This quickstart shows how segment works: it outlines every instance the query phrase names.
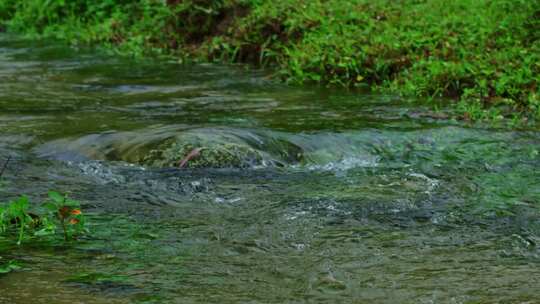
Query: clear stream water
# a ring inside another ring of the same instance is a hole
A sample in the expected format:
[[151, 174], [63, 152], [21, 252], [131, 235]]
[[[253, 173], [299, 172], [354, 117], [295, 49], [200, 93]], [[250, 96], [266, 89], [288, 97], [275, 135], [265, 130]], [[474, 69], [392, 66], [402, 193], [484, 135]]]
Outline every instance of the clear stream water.
[[[0, 194], [1, 202], [26, 193], [36, 202], [44, 199], [48, 189], [66, 192], [83, 203], [92, 234], [75, 243], [50, 245], [28, 244], [18, 247], [0, 239], [0, 261], [18, 260], [23, 268], [0, 277], [0, 303], [540, 303], [540, 133], [538, 129], [514, 130], [480, 127], [434, 117], [425, 106], [394, 97], [312, 87], [292, 88], [270, 81], [263, 72], [217, 65], [181, 65], [161, 60], [135, 61], [92, 50], [76, 50], [51, 42], [30, 42], [8, 36], [0, 36], [0, 161], [12, 156]], [[261, 158], [238, 166], [181, 168], [144, 166], [141, 161], [153, 149], [171, 140], [186, 141], [196, 139], [210, 144], [209, 150], [232, 143], [255, 150]]]

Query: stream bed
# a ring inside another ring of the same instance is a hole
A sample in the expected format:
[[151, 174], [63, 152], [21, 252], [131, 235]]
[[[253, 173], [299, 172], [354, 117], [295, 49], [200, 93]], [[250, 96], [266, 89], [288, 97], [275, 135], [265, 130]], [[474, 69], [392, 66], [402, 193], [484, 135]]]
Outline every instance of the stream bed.
[[[445, 119], [420, 102], [405, 101], [397, 97], [318, 87], [289, 87], [269, 79], [267, 73], [238, 66], [201, 64], [185, 65], [165, 60], [134, 60], [91, 49], [74, 49], [51, 41], [33, 42], [6, 35], [0, 37], [0, 164], [10, 157], [0, 194], [0, 202], [26, 194], [34, 201], [42, 201], [51, 188], [81, 201], [91, 233], [75, 243], [47, 246], [38, 244], [9, 245], [0, 238], [0, 261], [17, 260], [22, 269], [0, 276], [0, 303], [481, 303], [540, 303], [540, 131], [536, 128], [510, 130]], [[180, 168], [179, 163], [193, 148], [201, 152]]]

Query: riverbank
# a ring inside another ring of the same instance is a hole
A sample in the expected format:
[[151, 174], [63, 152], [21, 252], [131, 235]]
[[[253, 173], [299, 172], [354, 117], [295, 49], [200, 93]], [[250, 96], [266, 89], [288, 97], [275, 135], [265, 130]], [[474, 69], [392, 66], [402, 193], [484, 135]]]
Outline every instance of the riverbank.
[[291, 83], [317, 83], [368, 88], [402, 95], [433, 98], [448, 97], [454, 100], [464, 119], [509, 118], [531, 119], [540, 118], [540, 1], [458, 0], [450, 2], [439, 0], [417, 1], [362, 0], [346, 1], [303, 1], [297, 0], [275, 1], [234, 0], [160, 1], [143, 0], [133, 1], [56, 1], [34, 0], [30, 1], [0, 0], [0, 17], [6, 30], [38, 37], [52, 37], [66, 40], [73, 44], [97, 44], [112, 47], [119, 52], [139, 56], [151, 53], [172, 55], [185, 61], [245, 62], [274, 69], [278, 78]]
[[[427, 107], [384, 94], [359, 94], [353, 90], [308, 86], [289, 86], [266, 80], [266, 72], [219, 64], [180, 64], [172, 60], [141, 60], [107, 54], [92, 47], [68, 48], [63, 42], [26, 40], [17, 35], [0, 35], [0, 165], [10, 158], [0, 184], [0, 202], [11, 201], [27, 193], [30, 202], [43, 202], [51, 189], [78, 201], [89, 232], [65, 243], [61, 226], [51, 235], [24, 239], [17, 247], [17, 231], [0, 237], [0, 303], [110, 304], [131, 303], [286, 303], [290, 302], [425, 303], [540, 303], [537, 280], [540, 276], [540, 130], [501, 129], [422, 115]], [[33, 204], [32, 213], [42, 215], [42, 204]]]

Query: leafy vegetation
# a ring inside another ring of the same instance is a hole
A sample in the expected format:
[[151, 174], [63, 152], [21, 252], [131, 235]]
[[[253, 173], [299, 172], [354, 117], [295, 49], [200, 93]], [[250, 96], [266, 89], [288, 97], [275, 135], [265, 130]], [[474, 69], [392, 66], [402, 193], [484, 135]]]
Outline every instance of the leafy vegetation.
[[5, 274], [11, 272], [15, 270], [19, 270], [21, 268], [20, 263], [14, 260], [10, 260], [4, 263], [2, 263], [1, 258], [0, 256], [0, 275]]
[[37, 212], [31, 211], [30, 201], [27, 196], [22, 196], [17, 199], [4, 204], [0, 203], [0, 237], [14, 238], [19, 246], [25, 240], [29, 240], [42, 237], [53, 236], [61, 234], [66, 242], [67, 241], [74, 239], [86, 232], [84, 216], [83, 215], [78, 202], [56, 192], [52, 191], [49, 194], [49, 199], [40, 205]]
[[456, 99], [465, 119], [495, 118], [507, 115], [540, 117], [540, 1], [514, 0], [400, 0], [354, 0], [350, 1], [330, 0], [288, 0], [278, 1], [256, 0], [169, 0], [165, 1], [149, 0], [126, 1], [122, 0], [26, 0], [0, 0], [0, 18], [9, 30], [35, 36], [65, 39], [73, 44], [92, 43], [113, 46], [120, 52], [138, 55], [147, 53], [170, 54], [183, 59], [245, 62], [275, 67], [279, 76], [288, 82], [301, 83], [311, 82], [364, 87], [411, 96], [450, 97]]

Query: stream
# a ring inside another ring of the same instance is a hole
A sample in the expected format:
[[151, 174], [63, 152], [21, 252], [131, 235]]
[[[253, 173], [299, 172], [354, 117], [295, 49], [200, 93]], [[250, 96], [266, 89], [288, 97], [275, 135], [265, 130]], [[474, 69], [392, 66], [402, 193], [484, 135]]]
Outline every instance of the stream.
[[[540, 132], [538, 128], [506, 129], [447, 119], [432, 113], [425, 103], [405, 100], [395, 96], [366, 94], [352, 90], [287, 86], [269, 78], [268, 72], [237, 66], [206, 64], [185, 65], [163, 59], [135, 60], [92, 49], [75, 49], [52, 41], [31, 41], [0, 34], [0, 165], [10, 158], [0, 193], [2, 203], [26, 193], [34, 202], [43, 201], [51, 188], [81, 201], [84, 212], [88, 214], [89, 235], [74, 243], [49, 246], [32, 243], [15, 246], [0, 237], [0, 261], [20, 260], [21, 269], [0, 276], [0, 303], [434, 303], [540, 303]], [[204, 150], [180, 168], [177, 163], [196, 147]]]

